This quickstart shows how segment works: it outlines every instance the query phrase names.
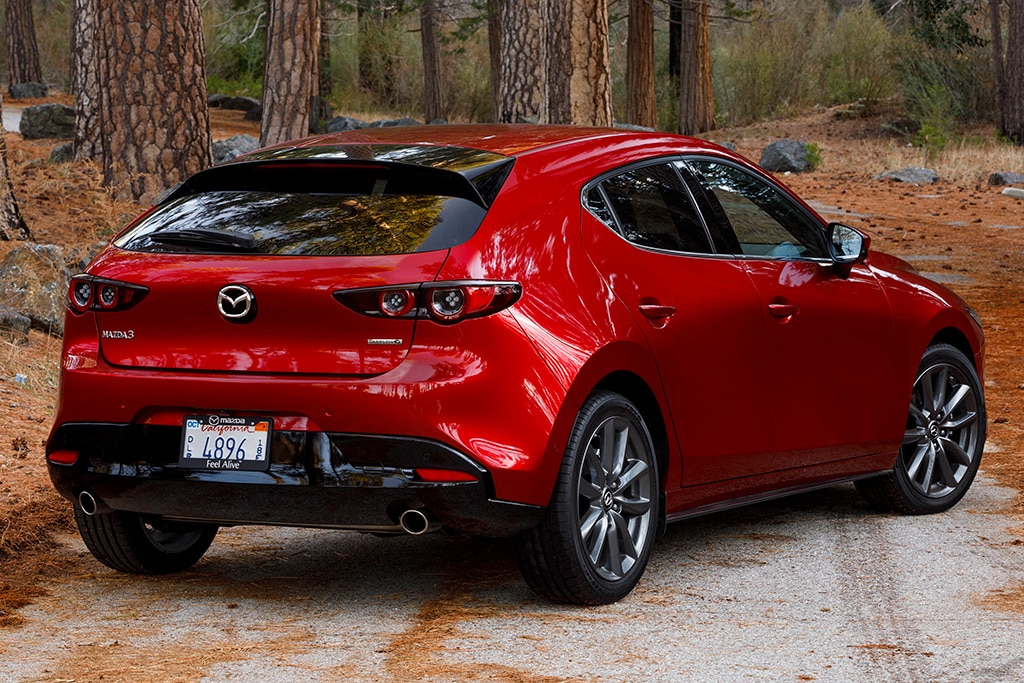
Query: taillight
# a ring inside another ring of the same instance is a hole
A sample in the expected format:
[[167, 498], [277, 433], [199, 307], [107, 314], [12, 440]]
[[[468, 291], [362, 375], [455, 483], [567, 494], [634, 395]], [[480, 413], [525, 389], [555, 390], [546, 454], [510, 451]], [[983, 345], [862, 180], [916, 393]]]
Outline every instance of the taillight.
[[68, 297], [69, 305], [72, 311], [78, 314], [83, 314], [89, 311], [119, 311], [131, 308], [144, 298], [149, 291], [146, 287], [83, 274], [74, 276], [71, 281]]
[[484, 316], [500, 311], [514, 304], [522, 295], [522, 285], [512, 282], [470, 281], [454, 281], [401, 285], [384, 287], [336, 291], [332, 294], [336, 300], [358, 313], [371, 317], [402, 318], [429, 318], [439, 323], [450, 324], [466, 319]]

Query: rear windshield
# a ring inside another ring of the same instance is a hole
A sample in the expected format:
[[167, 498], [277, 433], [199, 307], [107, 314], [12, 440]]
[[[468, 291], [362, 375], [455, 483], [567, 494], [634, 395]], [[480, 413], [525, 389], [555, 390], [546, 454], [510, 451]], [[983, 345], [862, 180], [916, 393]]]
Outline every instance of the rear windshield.
[[244, 189], [209, 191], [173, 199], [160, 206], [114, 241], [117, 246], [133, 251], [220, 253], [249, 253], [265, 255], [374, 255], [399, 254], [447, 249], [462, 243], [472, 236], [484, 218], [487, 209], [466, 198], [428, 194], [359, 194], [284, 192]]

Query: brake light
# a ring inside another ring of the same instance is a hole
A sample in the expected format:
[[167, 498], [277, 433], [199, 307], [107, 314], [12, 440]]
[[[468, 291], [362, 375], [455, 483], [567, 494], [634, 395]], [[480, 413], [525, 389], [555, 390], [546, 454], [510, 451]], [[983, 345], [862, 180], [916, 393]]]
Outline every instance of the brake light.
[[507, 308], [517, 302], [522, 294], [522, 285], [513, 282], [471, 281], [453, 281], [402, 285], [374, 288], [336, 291], [332, 294], [336, 300], [358, 313], [371, 317], [402, 318], [428, 318], [442, 324], [452, 324], [467, 319], [489, 315]]
[[455, 470], [432, 468], [415, 468], [415, 473], [421, 480], [433, 483], [447, 483], [470, 482], [478, 481], [477, 477], [471, 473]]
[[64, 450], [52, 451], [47, 457], [49, 461], [57, 464], [66, 465], [73, 465], [77, 461], [79, 454], [77, 451]]
[[76, 314], [83, 314], [89, 311], [115, 311], [126, 310], [134, 306], [145, 297], [149, 290], [143, 286], [116, 281], [84, 274], [74, 276], [71, 281], [68, 297], [69, 308]]

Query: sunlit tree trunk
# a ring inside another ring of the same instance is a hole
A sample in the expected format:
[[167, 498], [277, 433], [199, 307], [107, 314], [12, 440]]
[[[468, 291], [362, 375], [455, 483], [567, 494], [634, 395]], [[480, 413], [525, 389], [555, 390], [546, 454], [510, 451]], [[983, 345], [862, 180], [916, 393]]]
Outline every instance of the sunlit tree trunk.
[[31, 0], [5, 0], [5, 20], [7, 31], [7, 46], [10, 76], [10, 84], [35, 83], [42, 83], [38, 46], [33, 17]]
[[76, 99], [76, 115], [74, 145], [75, 160], [84, 160], [96, 158], [100, 152], [99, 125], [99, 108], [100, 90], [96, 52], [96, 40], [97, 36], [95, 0], [74, 0], [72, 8], [72, 70], [71, 87]]
[[[6, 133], [0, 119], [0, 240], [7, 241], [14, 239], [31, 240], [31, 235], [28, 227], [21, 215], [15, 195], [7, 161], [6, 140]], [[2, 106], [2, 95], [0, 95], [0, 106]]]
[[148, 201], [192, 174], [210, 165], [212, 161], [204, 61], [205, 49], [200, 0], [181, 0], [171, 3], [155, 0], [95, 0], [97, 15], [96, 50], [99, 82], [104, 84], [100, 91], [99, 111], [100, 153], [106, 183], [117, 197]]
[[630, 0], [627, 46], [627, 102], [626, 123], [653, 128], [657, 128], [657, 108], [655, 86], [654, 12], [651, 4], [653, 0]]
[[267, 37], [262, 100], [263, 106], [260, 141], [265, 146], [302, 137], [308, 134], [310, 114], [310, 98], [314, 93], [318, 77], [319, 29], [317, 0], [269, 0]]
[[681, 15], [681, 25], [679, 107], [679, 133], [695, 135], [714, 129], [714, 106], [711, 77], [708, 0], [683, 0], [683, 9]]
[[447, 118], [444, 88], [442, 58], [438, 37], [440, 22], [439, 9], [437, 0], [424, 0], [420, 10], [421, 35], [423, 58], [424, 79], [425, 117], [427, 122]]

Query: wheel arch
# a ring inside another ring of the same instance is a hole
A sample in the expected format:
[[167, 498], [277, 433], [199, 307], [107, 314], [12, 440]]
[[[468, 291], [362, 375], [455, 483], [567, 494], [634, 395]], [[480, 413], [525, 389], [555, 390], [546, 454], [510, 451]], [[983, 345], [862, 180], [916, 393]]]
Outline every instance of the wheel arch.
[[[929, 347], [942, 343], [950, 345], [962, 352], [973, 364], [977, 365], [976, 360], [976, 351], [972, 346], [965, 333], [961, 330], [955, 327], [950, 326], [942, 329], [934, 335], [928, 345]], [[975, 369], [980, 373], [980, 369], [976, 367]]]

